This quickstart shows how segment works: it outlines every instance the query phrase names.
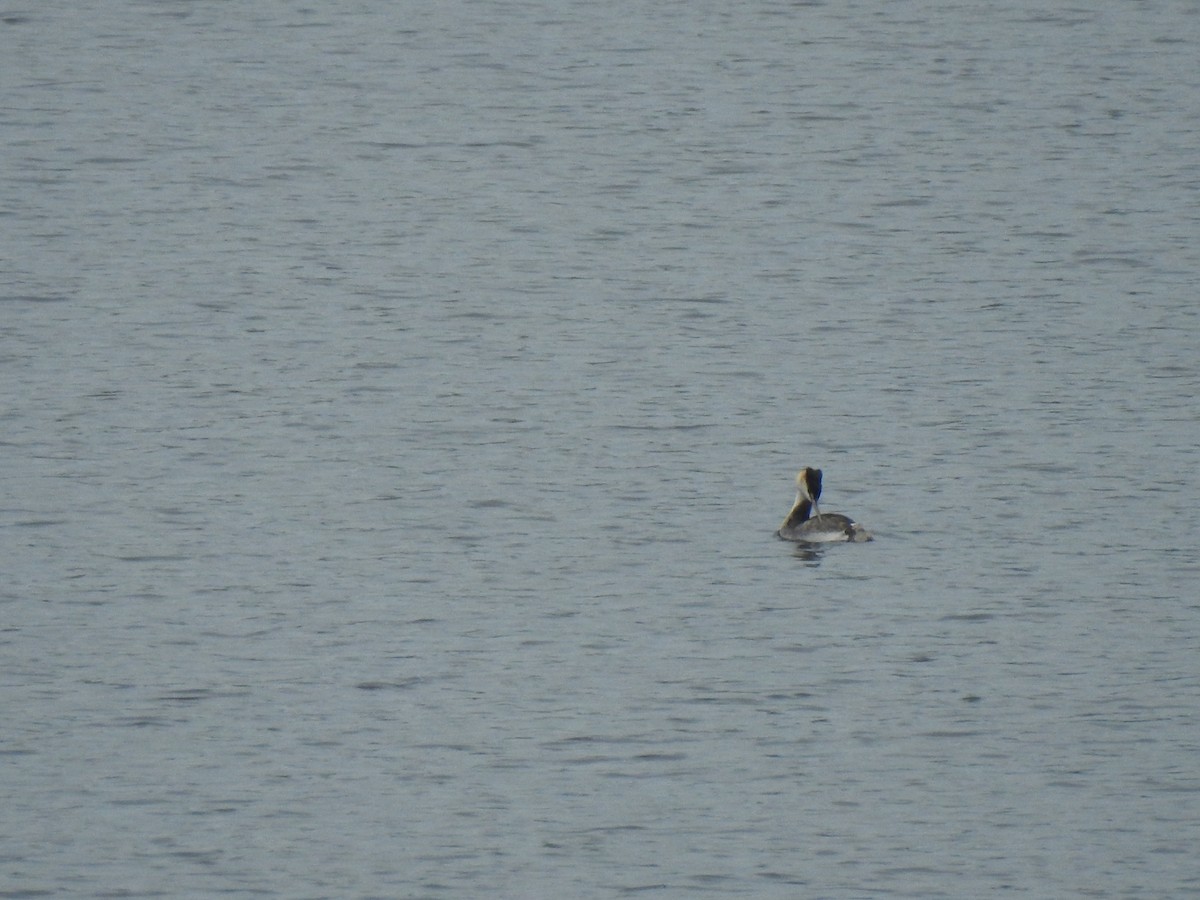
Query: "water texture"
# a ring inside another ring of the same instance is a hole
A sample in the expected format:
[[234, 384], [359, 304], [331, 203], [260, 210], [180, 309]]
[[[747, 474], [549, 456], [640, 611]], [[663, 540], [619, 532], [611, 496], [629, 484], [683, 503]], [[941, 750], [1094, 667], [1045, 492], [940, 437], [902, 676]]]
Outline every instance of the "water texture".
[[[0, 896], [161, 897], [1179, 897], [1200, 893], [1200, 603], [1197, 599], [1200, 204], [1200, 16], [1194, 3], [664, 2], [215, 3], [209, 0], [80, 4], [47, 0], [0, 15], [0, 384], [0, 722]], [[877, 535], [874, 543], [806, 549], [774, 539], [802, 464], [825, 470], [822, 510], [850, 513]]]

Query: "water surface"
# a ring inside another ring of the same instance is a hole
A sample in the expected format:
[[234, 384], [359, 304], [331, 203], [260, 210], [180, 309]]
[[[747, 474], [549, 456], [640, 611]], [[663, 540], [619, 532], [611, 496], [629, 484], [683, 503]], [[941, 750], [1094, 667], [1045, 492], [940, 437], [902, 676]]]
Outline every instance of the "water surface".
[[[98, 10], [50, 1], [2, 19], [4, 252], [0, 291], [5, 476], [0, 504], [4, 896], [772, 897], [1179, 896], [1197, 891], [1200, 606], [1197, 602], [1197, 165], [1199, 15], [1185, 2], [1046, 10], [1042, 4], [552, 4], [538, 3], [340, 4], [335, 12], [285, 3], [126, 2]], [[873, 544], [802, 549], [774, 540], [798, 467], [825, 470], [823, 509], [850, 513], [877, 534]]]

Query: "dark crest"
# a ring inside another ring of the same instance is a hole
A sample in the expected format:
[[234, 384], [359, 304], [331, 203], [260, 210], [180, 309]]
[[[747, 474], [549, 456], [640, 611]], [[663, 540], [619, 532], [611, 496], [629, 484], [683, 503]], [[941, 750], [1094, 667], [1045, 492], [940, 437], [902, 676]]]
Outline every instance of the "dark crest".
[[806, 467], [804, 471], [804, 480], [806, 488], [809, 494], [814, 502], [818, 501], [820, 497], [822, 486], [822, 470]]

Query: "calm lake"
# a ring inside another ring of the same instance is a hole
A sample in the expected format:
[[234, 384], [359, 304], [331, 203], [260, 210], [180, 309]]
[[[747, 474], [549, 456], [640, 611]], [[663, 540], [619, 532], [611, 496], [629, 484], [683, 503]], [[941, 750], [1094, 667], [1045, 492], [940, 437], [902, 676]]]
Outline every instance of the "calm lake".
[[[1200, 489], [1200, 66], [1200, 12], [1195, 3], [661, 2], [220, 3], [213, 0], [129, 0], [101, 5], [45, 0], [1, 15], [0, 459], [0, 897], [756, 898], [1179, 897], [1200, 894]], [[776, 540], [802, 465], [824, 469], [823, 511], [848, 513], [876, 534], [874, 543], [805, 547]]]

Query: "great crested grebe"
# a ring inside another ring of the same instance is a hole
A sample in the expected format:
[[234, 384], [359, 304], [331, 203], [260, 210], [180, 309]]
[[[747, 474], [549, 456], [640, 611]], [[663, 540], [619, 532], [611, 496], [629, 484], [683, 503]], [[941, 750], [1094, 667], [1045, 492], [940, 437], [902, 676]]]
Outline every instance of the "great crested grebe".
[[793, 507], [777, 532], [778, 537], [788, 541], [809, 543], [846, 541], [857, 542], [869, 541], [873, 539], [871, 534], [847, 516], [836, 513], [820, 513], [817, 503], [821, 494], [822, 480], [822, 470], [806, 467], [801, 469], [796, 478], [797, 494]]

